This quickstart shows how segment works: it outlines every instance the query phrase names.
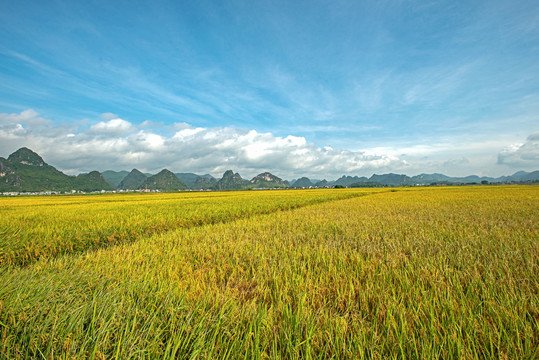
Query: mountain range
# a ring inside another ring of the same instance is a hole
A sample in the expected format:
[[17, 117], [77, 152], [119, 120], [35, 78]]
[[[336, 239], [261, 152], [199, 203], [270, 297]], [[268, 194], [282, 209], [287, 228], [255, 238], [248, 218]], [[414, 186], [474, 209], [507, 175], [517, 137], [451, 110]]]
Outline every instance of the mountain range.
[[87, 192], [121, 190], [174, 191], [190, 189], [197, 190], [243, 190], [250, 189], [283, 188], [361, 187], [376, 186], [408, 186], [446, 184], [515, 183], [539, 182], [539, 171], [529, 172], [520, 171], [512, 175], [495, 178], [472, 175], [465, 177], [451, 177], [441, 174], [422, 174], [410, 177], [402, 174], [373, 174], [370, 178], [345, 175], [335, 181], [316, 180], [303, 177], [288, 182], [268, 172], [261, 173], [250, 180], [245, 180], [237, 173], [227, 170], [219, 180], [208, 174], [202, 175], [191, 173], [174, 173], [165, 169], [153, 175], [134, 169], [130, 172], [108, 170], [101, 173], [94, 171], [76, 176], [68, 176], [45, 162], [38, 154], [27, 148], [23, 147], [10, 155], [7, 159], [0, 157], [0, 192], [69, 192], [78, 191]]
[[27, 148], [22, 148], [11, 154], [7, 159], [0, 158], [0, 191], [5, 192], [15, 191], [20, 192], [56, 191], [61, 192], [76, 190], [87, 192], [114, 189], [104, 178], [99, 172], [93, 171], [87, 174], [81, 174], [77, 176], [69, 176], [59, 171], [55, 168], [47, 164], [39, 155]]

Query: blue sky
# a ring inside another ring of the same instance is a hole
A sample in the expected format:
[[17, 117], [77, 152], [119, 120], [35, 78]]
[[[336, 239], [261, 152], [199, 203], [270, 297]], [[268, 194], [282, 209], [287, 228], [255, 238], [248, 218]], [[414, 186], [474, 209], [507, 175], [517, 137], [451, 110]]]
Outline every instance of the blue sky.
[[22, 145], [38, 151], [46, 161], [70, 173], [93, 170], [138, 168], [150, 172], [165, 167], [177, 172], [220, 173], [230, 167], [246, 177], [268, 170], [286, 179], [301, 176], [336, 178], [343, 174], [369, 176], [374, 173], [395, 172], [413, 175], [425, 172], [440, 172], [456, 176], [475, 174], [497, 176], [520, 170], [539, 170], [539, 1], [106, 1], [0, 1], [0, 155], [5, 157]]

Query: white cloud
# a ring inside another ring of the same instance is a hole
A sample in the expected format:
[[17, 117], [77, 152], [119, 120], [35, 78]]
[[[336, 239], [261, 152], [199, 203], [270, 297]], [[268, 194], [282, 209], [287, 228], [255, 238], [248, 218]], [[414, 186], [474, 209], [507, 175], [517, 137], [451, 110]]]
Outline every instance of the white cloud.
[[48, 125], [51, 121], [38, 116], [39, 115], [34, 109], [28, 109], [23, 111], [19, 114], [14, 114], [0, 113], [0, 128], [4, 127], [8, 125], [18, 124], [25, 123], [29, 125]]
[[134, 129], [134, 126], [129, 122], [119, 118], [115, 118], [117, 119], [112, 119], [107, 121], [103, 121], [91, 126], [90, 133], [95, 134], [110, 136], [119, 136], [124, 135], [128, 133]]
[[119, 116], [118, 115], [113, 113], [108, 112], [100, 115], [100, 118], [104, 120], [110, 120], [119, 118]]
[[26, 133], [26, 129], [24, 128], [22, 124], [16, 123], [17, 124], [12, 124], [1, 126], [0, 127], [0, 138], [9, 139], [15, 139], [19, 137], [24, 135]]
[[172, 126], [173, 129], [178, 130], [182, 130], [186, 129], [191, 128], [191, 125], [185, 122], [182, 122], [178, 123], [174, 123]]
[[534, 164], [539, 168], [539, 132], [537, 132], [528, 136], [528, 137], [524, 143], [520, 143], [509, 145], [498, 154], [498, 164], [505, 164], [517, 166], [521, 166], [527, 164]]
[[158, 123], [148, 120], [147, 120], [139, 124], [139, 128], [154, 128], [163, 126], [163, 124], [162, 123]]
[[202, 128], [185, 128], [185, 129], [178, 131], [177, 131], [173, 137], [175, 139], [187, 139], [185, 138], [193, 137], [203, 131], [205, 130]]
[[29, 109], [22, 111], [19, 116], [20, 119], [23, 120], [29, 120], [38, 117], [39, 114], [34, 110], [32, 109]]
[[496, 176], [508, 174], [508, 167], [522, 165], [520, 169], [529, 170], [539, 166], [539, 133], [531, 134], [526, 141], [506, 148], [496, 157], [500, 148], [500, 139], [456, 139], [435, 144], [398, 145], [394, 147], [378, 146], [353, 151], [327, 146], [319, 147], [300, 136], [277, 136], [269, 132], [227, 127], [194, 127], [187, 123], [178, 123], [172, 126], [152, 128], [146, 122], [138, 126], [119, 118], [99, 122], [89, 127], [83, 124], [73, 125], [51, 125], [51, 121], [40, 118], [36, 111], [25, 111], [18, 114], [0, 114], [0, 155], [5, 156], [23, 146], [29, 147], [40, 154], [48, 163], [71, 174], [93, 170], [129, 170], [133, 168], [149, 172], [156, 172], [164, 168], [177, 172], [210, 173], [217, 177], [229, 169], [239, 172], [246, 179], [264, 171], [270, 171], [281, 178], [289, 179], [305, 176], [319, 178], [335, 179], [344, 174], [368, 176], [374, 173], [396, 172], [411, 175], [427, 172], [440, 172], [454, 176], [463, 176], [472, 174]]
[[269, 133], [262, 133], [252, 130], [223, 127], [210, 128], [194, 127], [186, 123], [176, 124], [172, 133], [166, 135], [153, 133], [151, 129], [138, 127], [125, 120], [117, 118], [99, 122], [84, 130], [65, 129], [60, 126], [33, 128], [27, 124], [40, 115], [36, 113], [24, 112], [20, 114], [0, 114], [0, 124], [7, 124], [0, 129], [0, 140], [11, 139], [9, 147], [0, 151], [15, 151], [16, 147], [27, 146], [40, 154], [51, 164], [70, 173], [75, 173], [97, 169], [102, 171], [108, 169], [118, 170], [136, 168], [152, 172], [165, 168], [178, 172], [211, 173], [218, 176], [228, 169], [232, 169], [247, 178], [264, 171], [270, 171], [281, 177], [290, 178], [302, 175], [333, 178], [345, 174], [361, 172], [365, 173], [405, 167], [406, 163], [396, 156], [335, 149], [328, 146], [321, 148], [307, 141], [304, 137], [292, 136], [279, 137]]

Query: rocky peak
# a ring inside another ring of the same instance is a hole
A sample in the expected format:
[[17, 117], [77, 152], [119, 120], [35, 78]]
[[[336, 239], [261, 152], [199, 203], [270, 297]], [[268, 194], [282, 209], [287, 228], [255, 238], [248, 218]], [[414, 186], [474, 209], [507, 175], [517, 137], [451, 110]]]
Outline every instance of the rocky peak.
[[287, 183], [280, 178], [268, 172], [264, 172], [256, 176], [250, 180], [250, 184], [254, 185], [255, 188], [266, 187], [272, 188], [275, 187], [290, 187]]
[[176, 175], [167, 169], [163, 169], [159, 173], [148, 178], [138, 187], [141, 189], [147, 189], [165, 191], [172, 191], [183, 190], [187, 188], [176, 176]]
[[264, 172], [256, 176], [252, 179], [251, 178], [250, 183], [257, 184], [255, 183], [264, 182], [270, 182], [275, 183], [284, 184], [284, 181], [278, 177], [268, 172]]
[[253, 183], [260, 181], [264, 181], [271, 182], [276, 178], [275, 176], [268, 172], [264, 172], [254, 177], [250, 182]]
[[138, 170], [138, 169], [134, 169], [119, 183], [118, 188], [123, 189], [132, 189], [130, 190], [137, 189], [147, 178], [147, 176]]
[[219, 190], [237, 190], [242, 189], [244, 185], [243, 180], [239, 174], [235, 173], [231, 170], [227, 170], [223, 175], [223, 177], [215, 184], [214, 189]]
[[44, 161], [38, 154], [27, 148], [23, 147], [13, 153], [8, 157], [8, 161], [14, 163], [18, 163], [26, 165], [35, 166], [43, 166], [47, 164]]

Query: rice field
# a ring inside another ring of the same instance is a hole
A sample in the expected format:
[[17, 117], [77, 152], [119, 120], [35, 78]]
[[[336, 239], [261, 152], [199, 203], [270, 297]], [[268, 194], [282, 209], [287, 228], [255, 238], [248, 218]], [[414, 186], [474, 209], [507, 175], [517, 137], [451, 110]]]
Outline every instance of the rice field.
[[1, 198], [0, 333], [0, 358], [7, 359], [354, 359], [416, 358], [421, 359], [539, 359], [539, 187], [533, 186], [472, 187], [233, 192], [34, 198]]
[[0, 198], [0, 264], [10, 264], [25, 265], [34, 262], [40, 258], [54, 257], [62, 254], [80, 252], [121, 243], [131, 242], [141, 237], [177, 229], [228, 221], [239, 218], [285, 210], [316, 203], [363, 195], [368, 192], [348, 191], [330, 193], [318, 190], [311, 190], [300, 194], [296, 191], [266, 192], [204, 193], [205, 192], [161, 194], [81, 195], [75, 196], [27, 197]]

